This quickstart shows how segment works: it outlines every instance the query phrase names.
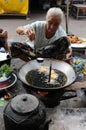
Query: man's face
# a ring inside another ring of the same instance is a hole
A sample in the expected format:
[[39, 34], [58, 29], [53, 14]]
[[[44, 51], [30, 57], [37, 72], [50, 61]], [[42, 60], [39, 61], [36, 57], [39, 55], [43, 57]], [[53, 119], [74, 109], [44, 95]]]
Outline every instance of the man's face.
[[61, 17], [59, 16], [52, 15], [54, 16], [49, 16], [46, 20], [46, 26], [47, 32], [51, 33], [55, 33], [61, 23]]

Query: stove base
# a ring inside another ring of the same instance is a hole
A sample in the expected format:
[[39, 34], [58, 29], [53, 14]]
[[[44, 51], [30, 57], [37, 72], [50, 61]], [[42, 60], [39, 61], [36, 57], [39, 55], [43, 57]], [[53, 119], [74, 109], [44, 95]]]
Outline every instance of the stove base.
[[25, 88], [27, 93], [35, 95], [35, 96], [43, 102], [46, 107], [51, 108], [55, 107], [55, 106], [59, 105], [61, 100], [69, 99], [70, 98], [78, 96], [76, 95], [76, 91], [71, 90], [59, 89], [55, 91], [50, 92], [52, 91], [48, 92], [39, 91], [37, 90], [38, 91], [30, 89], [27, 85], [23, 84], [24, 88]]

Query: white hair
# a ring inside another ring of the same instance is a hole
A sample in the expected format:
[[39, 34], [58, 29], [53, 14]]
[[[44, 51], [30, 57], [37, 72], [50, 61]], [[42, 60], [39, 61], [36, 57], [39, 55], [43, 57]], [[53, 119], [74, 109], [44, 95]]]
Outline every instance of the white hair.
[[53, 15], [61, 17], [61, 21], [63, 17], [63, 12], [60, 8], [54, 7], [53, 7], [49, 9], [46, 15], [46, 20], [49, 16], [53, 16]]

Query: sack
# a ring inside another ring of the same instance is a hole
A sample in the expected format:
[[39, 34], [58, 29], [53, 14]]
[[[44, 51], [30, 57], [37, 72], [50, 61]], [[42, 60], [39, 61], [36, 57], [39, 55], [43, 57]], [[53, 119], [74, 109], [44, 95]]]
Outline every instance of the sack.
[[27, 0], [0, 0], [0, 14], [7, 13], [14, 13], [27, 14], [28, 13], [29, 1]]

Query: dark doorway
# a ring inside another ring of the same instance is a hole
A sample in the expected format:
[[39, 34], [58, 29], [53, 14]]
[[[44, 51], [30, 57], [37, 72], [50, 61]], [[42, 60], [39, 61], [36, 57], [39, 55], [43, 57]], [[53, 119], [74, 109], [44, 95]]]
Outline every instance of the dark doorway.
[[36, 11], [41, 11], [45, 9], [47, 9], [51, 7], [55, 7], [56, 5], [56, 1], [58, 0], [30, 0], [30, 2], [29, 7], [31, 12]]
[[36, 10], [39, 10], [40, 9], [40, 5], [39, 0], [30, 0], [30, 5], [29, 3], [30, 11]]

